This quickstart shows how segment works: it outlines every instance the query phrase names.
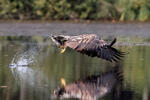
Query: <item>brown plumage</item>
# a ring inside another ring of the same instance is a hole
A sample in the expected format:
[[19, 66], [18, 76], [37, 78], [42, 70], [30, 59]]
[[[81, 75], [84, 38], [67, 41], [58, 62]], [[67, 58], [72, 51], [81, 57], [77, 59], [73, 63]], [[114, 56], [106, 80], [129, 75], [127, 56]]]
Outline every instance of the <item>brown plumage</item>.
[[123, 74], [121, 70], [120, 71], [120, 66], [118, 67], [116, 67], [111, 71], [97, 75], [98, 76], [90, 76], [84, 79], [80, 80], [77, 81], [67, 85], [65, 85], [61, 87], [54, 90], [54, 92], [51, 97], [54, 98], [62, 98], [60, 99], [67, 98], [77, 98], [83, 100], [98, 100], [98, 98], [102, 97], [109, 93], [114, 89], [115, 89], [115, 86], [119, 86], [118, 87], [122, 85], [123, 78]]
[[92, 57], [96, 57], [104, 59], [113, 62], [111, 61], [116, 61], [116, 62], [121, 59], [122, 56], [123, 58], [124, 53], [119, 51], [112, 47], [115, 42], [116, 42], [116, 38], [110, 43], [106, 43], [104, 40], [100, 39], [99, 38], [96, 34], [82, 34], [84, 35], [72, 36], [68, 36], [62, 35], [56, 36], [52, 36], [52, 40], [60, 47], [64, 49], [63, 50], [62, 52], [64, 52], [67, 47], [69, 47], [83, 54], [85, 54]]

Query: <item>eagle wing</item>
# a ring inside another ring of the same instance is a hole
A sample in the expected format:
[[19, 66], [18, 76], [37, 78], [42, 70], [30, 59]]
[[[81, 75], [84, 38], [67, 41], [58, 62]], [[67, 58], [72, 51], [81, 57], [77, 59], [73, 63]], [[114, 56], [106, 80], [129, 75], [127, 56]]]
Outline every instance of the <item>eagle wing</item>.
[[116, 41], [116, 39], [113, 40], [112, 43], [108, 44], [103, 40], [99, 40], [99, 38], [94, 36], [91, 37], [89, 38], [90, 37], [86, 38], [88, 37], [82, 38], [80, 41], [80, 39], [77, 41], [71, 41], [66, 43], [67, 46], [83, 54], [85, 54], [92, 57], [97, 57], [113, 62], [111, 61], [115, 61], [118, 62], [116, 61], [121, 60], [121, 56], [122, 58], [124, 53], [112, 47], [112, 46]]

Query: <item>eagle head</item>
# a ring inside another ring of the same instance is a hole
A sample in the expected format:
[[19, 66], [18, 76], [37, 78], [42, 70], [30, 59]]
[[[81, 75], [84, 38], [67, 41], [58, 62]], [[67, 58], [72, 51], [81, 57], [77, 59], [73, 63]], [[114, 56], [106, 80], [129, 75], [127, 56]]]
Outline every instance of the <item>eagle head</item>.
[[60, 99], [69, 98], [69, 95], [66, 91], [65, 87], [60, 87], [62, 88], [58, 87], [60, 88], [55, 89], [52, 94], [51, 97], [52, 98], [54, 99], [59, 98]]
[[57, 98], [61, 99], [65, 98], [69, 98], [69, 95], [66, 89], [66, 83], [64, 78], [61, 78], [61, 87], [59, 87], [52, 92], [54, 93], [50, 96], [54, 99]]
[[57, 36], [52, 36], [52, 41], [55, 42], [59, 47], [59, 45], [63, 46], [66, 41], [68, 40], [68, 37], [63, 35], [59, 35]]
[[60, 48], [62, 49], [61, 52], [62, 53], [65, 51], [66, 47], [65, 46], [65, 42], [69, 40], [68, 39], [71, 37], [63, 35], [59, 35], [57, 36], [53, 36], [51, 37], [53, 42]]

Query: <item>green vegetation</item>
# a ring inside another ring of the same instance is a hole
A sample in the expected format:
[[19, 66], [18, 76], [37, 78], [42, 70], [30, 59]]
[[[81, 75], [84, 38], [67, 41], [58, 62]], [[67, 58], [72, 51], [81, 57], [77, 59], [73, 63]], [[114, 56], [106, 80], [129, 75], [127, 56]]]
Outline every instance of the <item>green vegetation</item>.
[[85, 20], [104, 20], [102, 19], [108, 20], [112, 20], [131, 21], [135, 20], [142, 21], [146, 21], [150, 19], [150, 0], [0, 0], [0, 18], [3, 19], [20, 19], [24, 20], [33, 19], [42, 19], [47, 20], [45, 19], [58, 20], [67, 20], [69, 19], [74, 20], [78, 19]]

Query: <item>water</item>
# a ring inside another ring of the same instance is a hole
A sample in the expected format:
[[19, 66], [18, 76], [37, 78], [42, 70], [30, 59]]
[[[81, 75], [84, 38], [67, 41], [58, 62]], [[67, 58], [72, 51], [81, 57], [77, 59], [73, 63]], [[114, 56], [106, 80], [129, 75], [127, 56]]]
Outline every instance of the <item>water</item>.
[[[69, 84], [79, 79], [81, 79], [91, 75], [97, 75], [101, 73], [104, 73], [113, 68], [115, 64], [109, 62], [101, 59], [88, 57], [89, 56], [79, 54], [71, 49], [67, 49], [64, 54], [60, 54], [59, 49], [52, 44], [51, 40], [46, 37], [37, 36], [23, 37], [13, 37], [1, 36], [0, 39], [0, 100], [51, 100], [51, 95], [54, 89], [61, 85], [60, 79], [63, 78], [65, 79], [67, 84]], [[123, 51], [129, 51], [129, 54], [125, 56], [121, 63], [121, 67], [123, 71], [123, 84], [121, 90], [120, 88], [119, 100], [149, 100], [150, 80], [149, 73], [150, 75], [150, 60], [149, 62], [150, 56], [149, 54], [150, 50], [150, 46], [148, 45], [148, 41], [143, 45], [136, 45], [134, 46], [131, 42], [131, 45], [127, 45], [121, 44], [122, 42], [118, 40], [118, 44], [115, 45], [115, 47]], [[116, 100], [112, 95], [114, 91], [110, 91], [112, 92], [101, 98], [103, 100]]]

